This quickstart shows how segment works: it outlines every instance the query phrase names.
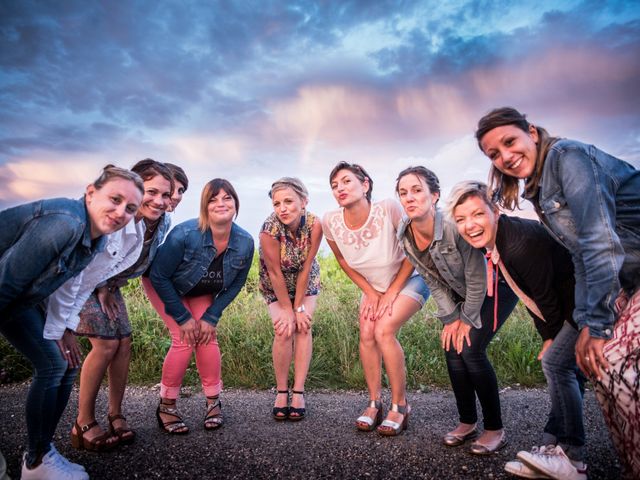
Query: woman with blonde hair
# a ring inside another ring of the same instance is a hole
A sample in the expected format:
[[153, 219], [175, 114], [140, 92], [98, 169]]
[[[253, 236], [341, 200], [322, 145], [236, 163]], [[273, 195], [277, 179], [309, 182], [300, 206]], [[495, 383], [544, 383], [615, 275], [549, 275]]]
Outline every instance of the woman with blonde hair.
[[[585, 434], [583, 420], [583, 377], [578, 373], [574, 352], [579, 330], [571, 317], [575, 305], [573, 292], [575, 285], [573, 264], [569, 252], [551, 236], [538, 221], [500, 214], [497, 206], [489, 197], [487, 185], [476, 181], [466, 181], [455, 184], [447, 203], [447, 209], [460, 234], [470, 245], [487, 253], [489, 273], [504, 279], [527, 308], [543, 341], [542, 348], [538, 356], [548, 385], [551, 407], [539, 447], [534, 447], [533, 454], [560, 445], [571, 461], [573, 468], [567, 469], [579, 477], [586, 469], [584, 462]], [[532, 469], [523, 460], [506, 463], [505, 469], [514, 475], [530, 478], [540, 475], [540, 471]], [[533, 453], [522, 451], [517, 456], [526, 460]]]
[[[317, 216], [306, 210], [309, 195], [305, 185], [297, 178], [283, 177], [272, 184], [269, 194], [274, 211], [265, 221], [260, 231], [260, 290], [268, 306], [275, 333], [272, 353], [276, 380], [277, 396], [272, 415], [277, 420], [302, 420], [305, 416], [304, 387], [312, 352], [312, 342], [311, 325], [320, 288], [320, 270], [316, 257], [322, 237], [322, 227]], [[293, 360], [294, 376], [291, 405], [288, 401], [288, 373]]]
[[223, 419], [219, 396], [222, 389], [221, 360], [216, 328], [224, 310], [238, 294], [244, 285], [252, 262], [254, 246], [252, 237], [234, 222], [239, 208], [238, 194], [228, 180], [216, 178], [206, 184], [201, 195], [199, 218], [192, 219], [175, 226], [161, 247], [151, 267], [150, 279], [154, 289], [146, 291], [171, 334], [171, 344], [163, 365], [159, 403], [156, 413], [159, 428], [170, 434], [186, 434], [189, 430], [175, 405], [186, 370], [194, 353], [206, 400], [204, 420], [204, 429], [211, 430], [222, 427]]

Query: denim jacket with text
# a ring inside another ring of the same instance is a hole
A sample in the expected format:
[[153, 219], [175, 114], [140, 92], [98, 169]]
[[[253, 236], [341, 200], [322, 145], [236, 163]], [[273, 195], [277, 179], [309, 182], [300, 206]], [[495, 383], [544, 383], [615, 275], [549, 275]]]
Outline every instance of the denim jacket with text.
[[[192, 317], [180, 299], [197, 284], [217, 254], [209, 227], [204, 232], [199, 229], [197, 219], [191, 219], [176, 226], [169, 234], [165, 242], [160, 247], [151, 266], [150, 279], [157, 293], [165, 305], [165, 311], [180, 325]], [[254, 251], [254, 241], [249, 233], [233, 223], [227, 248], [223, 261], [223, 287], [201, 319], [216, 326], [224, 310], [238, 294], [244, 285], [252, 262]]]
[[[436, 315], [445, 325], [460, 319], [464, 322], [476, 328], [481, 328], [482, 322], [480, 314], [482, 305], [485, 299], [487, 289], [486, 280], [486, 261], [481, 251], [474, 248], [461, 238], [455, 225], [445, 220], [440, 210], [436, 208], [434, 232], [434, 237], [428, 250], [438, 271], [444, 282], [430, 273], [426, 267], [420, 260], [420, 256], [405, 233], [410, 223], [409, 219], [405, 217], [398, 228], [398, 237], [409, 260], [424, 279], [438, 307]], [[464, 300], [456, 303], [452, 290]]]
[[104, 236], [92, 242], [90, 234], [89, 220], [84, 198], [76, 200], [63, 198], [36, 201], [0, 211], [0, 311], [20, 305], [30, 306], [41, 302], [67, 280], [82, 271], [96, 254], [104, 248]]
[[576, 286], [574, 319], [580, 328], [589, 327], [591, 337], [610, 338], [615, 320], [614, 304], [621, 286], [629, 292], [640, 286], [640, 172], [631, 165], [596, 148], [573, 140], [562, 139], [553, 144], [546, 157], [537, 197], [528, 198], [533, 202], [543, 223], [560, 242], [571, 252], [575, 270]]

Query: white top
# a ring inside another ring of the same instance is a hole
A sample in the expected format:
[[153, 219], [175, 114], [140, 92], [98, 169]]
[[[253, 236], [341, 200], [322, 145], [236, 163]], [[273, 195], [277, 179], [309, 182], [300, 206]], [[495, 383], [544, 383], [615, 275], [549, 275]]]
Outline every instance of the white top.
[[135, 263], [139, 257], [143, 246], [144, 234], [146, 229], [143, 221], [136, 222], [132, 220], [124, 228], [108, 235], [105, 249], [94, 257], [87, 267], [78, 274], [67, 281], [47, 298], [47, 315], [43, 335], [45, 339], [55, 340], [61, 339], [66, 328], [73, 330], [77, 328], [79, 321], [79, 313], [87, 300], [96, 287], [115, 275], [125, 270]]
[[328, 212], [324, 215], [322, 224], [324, 236], [328, 240], [335, 242], [349, 266], [362, 275], [373, 288], [380, 292], [385, 292], [395, 277], [405, 257], [401, 246], [396, 236], [396, 230], [402, 218], [403, 212], [402, 208], [398, 202], [392, 199], [386, 199], [379, 202], [374, 202], [371, 206], [369, 216], [361, 228], [352, 230], [347, 227], [344, 220], [344, 207]]

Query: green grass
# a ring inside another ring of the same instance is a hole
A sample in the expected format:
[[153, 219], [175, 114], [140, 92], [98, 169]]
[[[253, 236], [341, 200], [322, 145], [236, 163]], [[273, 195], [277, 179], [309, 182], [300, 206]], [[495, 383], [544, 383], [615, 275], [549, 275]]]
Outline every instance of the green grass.
[[[307, 388], [350, 389], [364, 389], [365, 385], [359, 360], [357, 310], [360, 293], [341, 270], [333, 256], [319, 258], [322, 274], [322, 288], [314, 321], [314, 350], [307, 384]], [[246, 286], [226, 310], [218, 326], [218, 337], [223, 357], [223, 378], [226, 387], [270, 388], [274, 383], [271, 358], [272, 328], [267, 308], [258, 291], [257, 261], [254, 261]], [[541, 342], [525, 309], [520, 304], [490, 344], [489, 353], [502, 385], [520, 384], [528, 386], [541, 384], [544, 380], [537, 357]], [[163, 358], [170, 344], [169, 336], [160, 318], [147, 301], [140, 284], [137, 280], [131, 282], [124, 290], [134, 334], [130, 380], [131, 384], [154, 384], [159, 382]], [[400, 332], [399, 339], [405, 351], [409, 389], [423, 389], [429, 386], [450, 386], [439, 338], [441, 323], [434, 318], [435, 304], [430, 299], [423, 309], [407, 322]], [[0, 383], [28, 378], [30, 374], [28, 363], [0, 337]], [[185, 385], [199, 384], [195, 363], [191, 363], [185, 378]]]

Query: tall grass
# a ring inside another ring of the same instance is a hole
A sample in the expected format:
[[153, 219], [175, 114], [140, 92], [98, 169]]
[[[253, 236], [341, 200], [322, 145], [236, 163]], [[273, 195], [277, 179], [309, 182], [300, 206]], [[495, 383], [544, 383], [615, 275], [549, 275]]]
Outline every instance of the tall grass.
[[[353, 389], [364, 389], [365, 385], [361, 366], [359, 361], [357, 312], [360, 293], [341, 270], [333, 256], [320, 257], [322, 277], [322, 288], [313, 324], [314, 350], [307, 384], [308, 388]], [[274, 384], [271, 355], [273, 332], [267, 308], [258, 291], [257, 261], [254, 260], [246, 286], [231, 305], [226, 309], [218, 327], [218, 338], [223, 357], [223, 379], [227, 387], [269, 388]], [[537, 385], [544, 380], [536, 356], [540, 347], [540, 340], [526, 311], [520, 304], [490, 344], [489, 353], [500, 380], [503, 384]], [[132, 384], [154, 384], [159, 382], [164, 356], [170, 344], [169, 336], [160, 318], [148, 302], [139, 282], [133, 280], [124, 290], [134, 334], [130, 379]], [[412, 389], [423, 389], [430, 385], [449, 386], [449, 381], [439, 338], [441, 323], [433, 317], [437, 307], [430, 299], [423, 309], [405, 324], [398, 336], [406, 355], [408, 387]], [[29, 376], [28, 364], [4, 340], [0, 340], [0, 381], [15, 380]], [[185, 378], [185, 384], [198, 385], [197, 372], [193, 361]]]

